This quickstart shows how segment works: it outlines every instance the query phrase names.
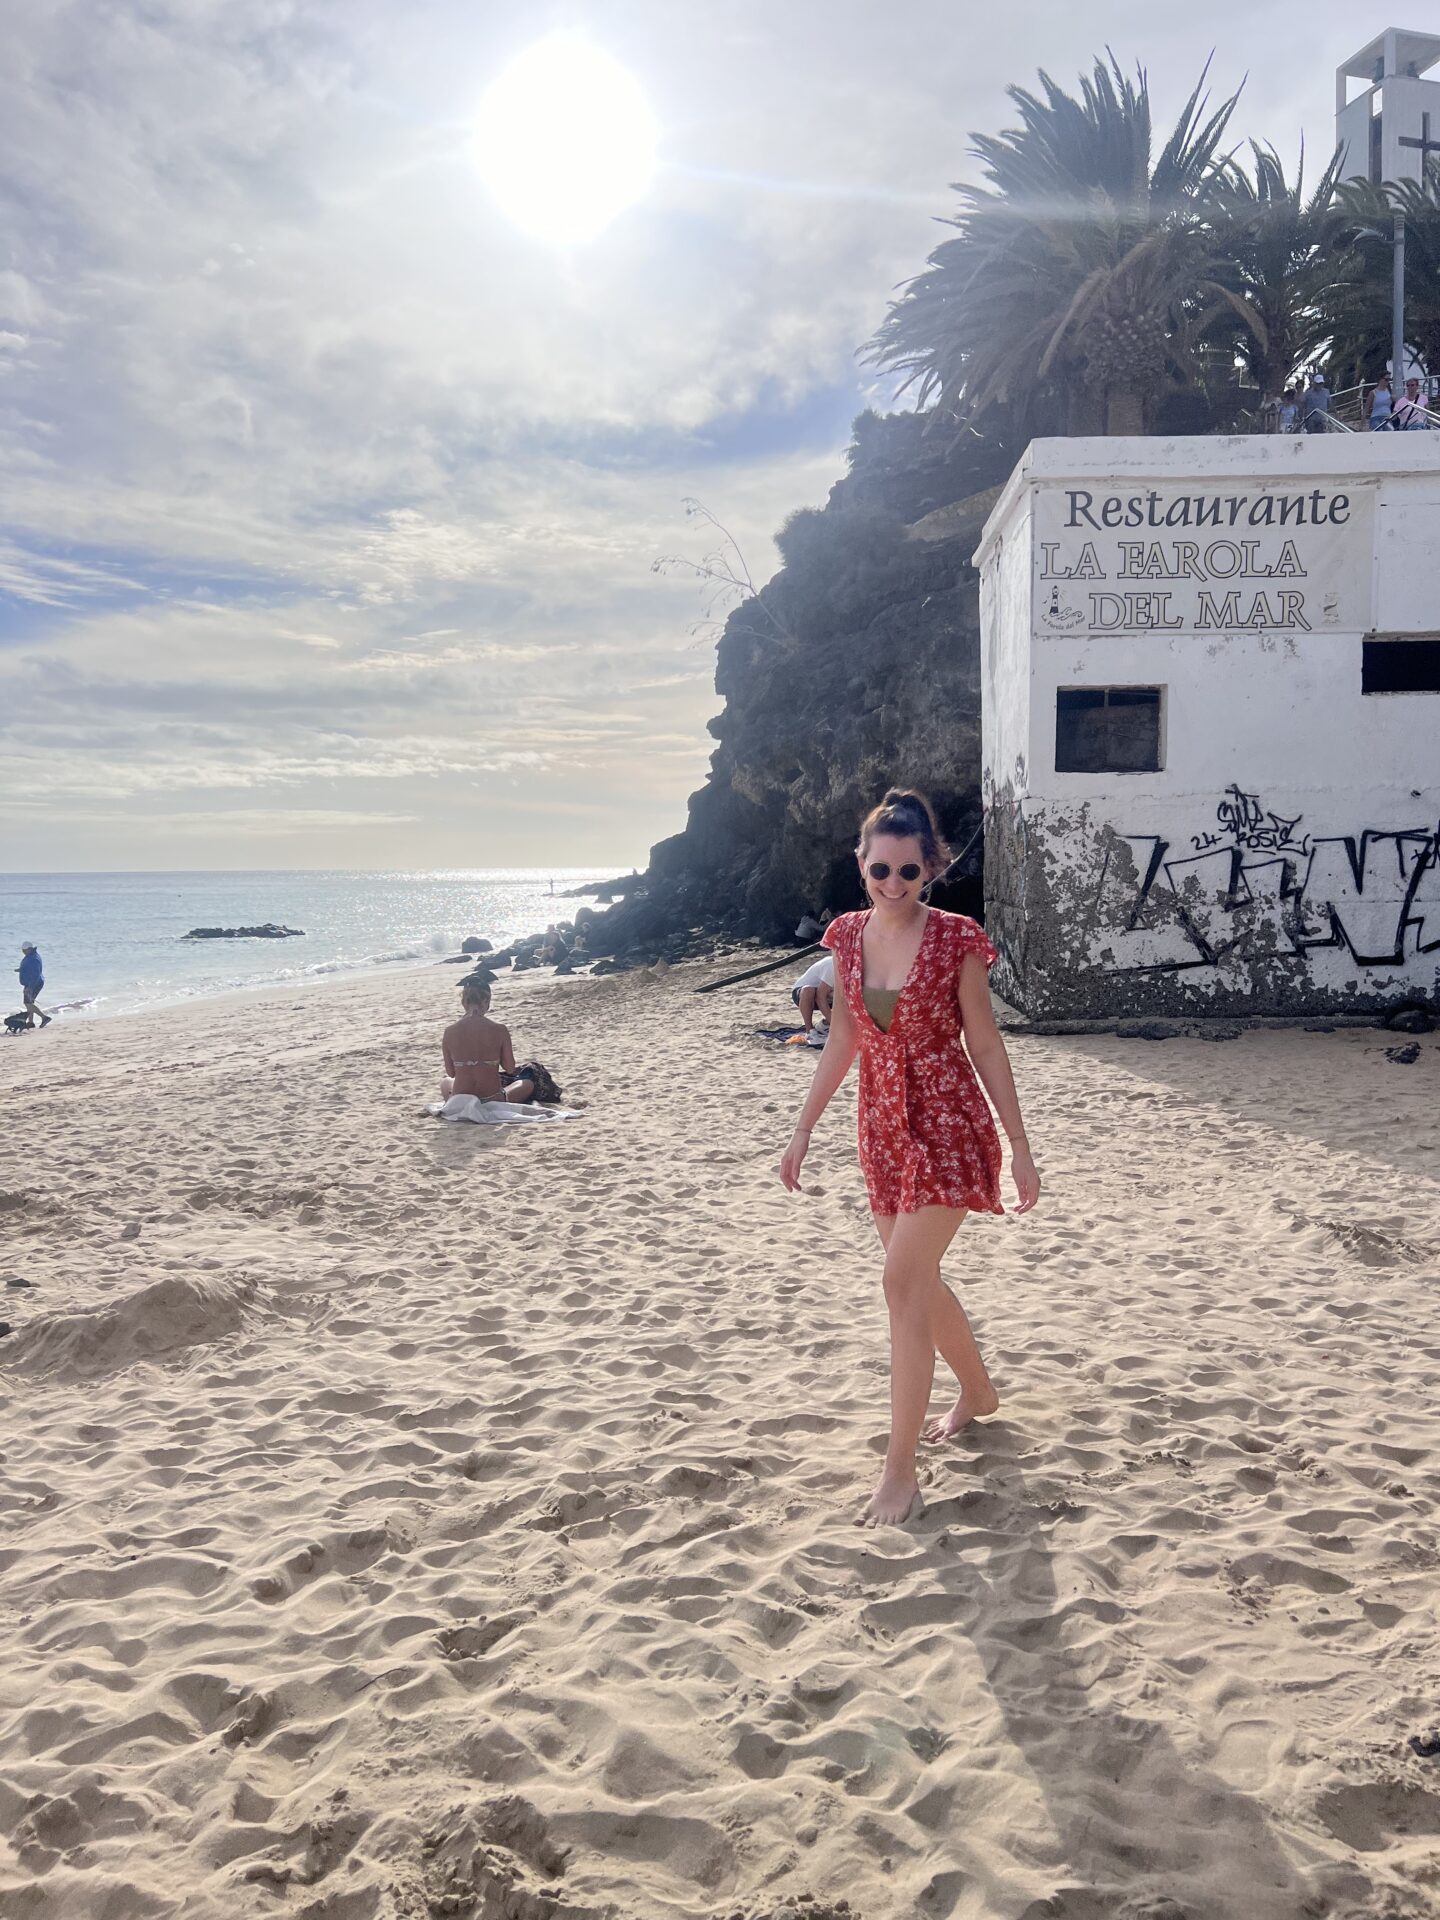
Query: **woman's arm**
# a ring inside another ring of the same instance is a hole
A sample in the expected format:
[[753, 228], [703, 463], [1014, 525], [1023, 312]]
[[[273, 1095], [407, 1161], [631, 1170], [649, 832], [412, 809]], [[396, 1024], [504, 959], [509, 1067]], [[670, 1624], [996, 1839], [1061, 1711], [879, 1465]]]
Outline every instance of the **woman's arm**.
[[456, 1071], [453, 1061], [451, 1039], [452, 1029], [447, 1026], [442, 1037], [442, 1051], [445, 1075], [453, 1080]]
[[858, 1049], [858, 1040], [845, 996], [837, 987], [830, 1019], [830, 1030], [792, 1138], [781, 1163], [780, 1177], [787, 1190], [798, 1191], [800, 1169], [808, 1149], [812, 1130], [848, 1072]]
[[501, 1027], [500, 1062], [503, 1072], [512, 1076], [515, 1071], [515, 1059], [512, 1039], [508, 1028]]
[[965, 1047], [1010, 1143], [1012, 1168], [1018, 1199], [1017, 1212], [1029, 1211], [1039, 1197], [1040, 1181], [1026, 1137], [1013, 1075], [1004, 1042], [994, 1018], [985, 964], [979, 954], [970, 953], [962, 959], [957, 990]]

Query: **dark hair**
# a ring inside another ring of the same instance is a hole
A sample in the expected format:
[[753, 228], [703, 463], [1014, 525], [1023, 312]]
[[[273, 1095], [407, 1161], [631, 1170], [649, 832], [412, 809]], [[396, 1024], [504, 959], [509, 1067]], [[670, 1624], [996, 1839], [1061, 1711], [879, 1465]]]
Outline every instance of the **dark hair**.
[[917, 838], [921, 844], [922, 854], [931, 878], [943, 871], [950, 861], [950, 850], [940, 835], [933, 808], [924, 796], [913, 790], [891, 788], [866, 817], [861, 825], [858, 851], [863, 860], [871, 840], [877, 834]]
[[484, 976], [471, 975], [463, 979], [460, 983], [461, 1000], [464, 1007], [474, 1006], [479, 1007], [488, 1006], [492, 999], [492, 982]]

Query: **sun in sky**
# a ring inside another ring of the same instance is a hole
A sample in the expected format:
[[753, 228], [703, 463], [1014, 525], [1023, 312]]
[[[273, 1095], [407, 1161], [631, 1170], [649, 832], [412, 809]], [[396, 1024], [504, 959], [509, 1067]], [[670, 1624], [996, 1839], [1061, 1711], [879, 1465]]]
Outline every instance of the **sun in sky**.
[[552, 35], [519, 54], [494, 81], [481, 99], [474, 127], [474, 154], [482, 179], [501, 210], [521, 229], [540, 241], [565, 247], [593, 240], [624, 210], [646, 195], [655, 174], [657, 126], [637, 78], [609, 54], [580, 38]]

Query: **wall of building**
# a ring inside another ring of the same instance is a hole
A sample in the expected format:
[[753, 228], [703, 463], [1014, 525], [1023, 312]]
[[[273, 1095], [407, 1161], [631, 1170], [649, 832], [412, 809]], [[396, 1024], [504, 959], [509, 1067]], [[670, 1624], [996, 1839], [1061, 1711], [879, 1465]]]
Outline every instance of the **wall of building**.
[[1031, 620], [1032, 564], [1026, 493], [1010, 489], [987, 524], [988, 558], [980, 577], [981, 656], [982, 794], [985, 806], [985, 888], [987, 929], [1001, 952], [994, 983], [1012, 1001], [1027, 970], [1024, 954], [1028, 918], [1024, 893], [1029, 872], [1025, 809], [1031, 748]]
[[1370, 174], [1370, 130], [1372, 90], [1367, 91], [1348, 103], [1336, 116], [1336, 145], [1344, 150], [1341, 178], [1368, 178]]
[[[1027, 1011], [1051, 1017], [1102, 1017], [1136, 1011], [1298, 1013], [1365, 1009], [1440, 992], [1440, 693], [1362, 694], [1364, 639], [1440, 633], [1440, 435], [1035, 442], [989, 521], [981, 546], [987, 926], [1003, 953], [996, 986]], [[1056, 702], [1062, 688], [1160, 687], [1163, 743], [1160, 772], [1057, 773]]]
[[1423, 114], [1428, 111], [1431, 117], [1432, 138], [1440, 135], [1440, 85], [1434, 81], [1397, 75], [1388, 77], [1382, 83], [1380, 158], [1381, 178], [1385, 180], [1418, 180], [1421, 176], [1419, 149], [1400, 145], [1401, 135], [1416, 139], [1421, 135]]

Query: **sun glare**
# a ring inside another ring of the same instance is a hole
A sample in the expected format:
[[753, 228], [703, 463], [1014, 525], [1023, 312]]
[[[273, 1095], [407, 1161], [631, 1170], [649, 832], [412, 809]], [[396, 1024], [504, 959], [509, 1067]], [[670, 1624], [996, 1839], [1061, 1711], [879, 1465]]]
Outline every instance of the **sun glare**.
[[566, 245], [592, 241], [618, 214], [644, 196], [654, 176], [657, 128], [640, 84], [615, 58], [581, 40], [555, 36], [537, 43], [518, 56], [491, 85], [481, 100], [475, 125], [474, 154], [484, 183], [503, 212], [524, 231], [551, 244]]

